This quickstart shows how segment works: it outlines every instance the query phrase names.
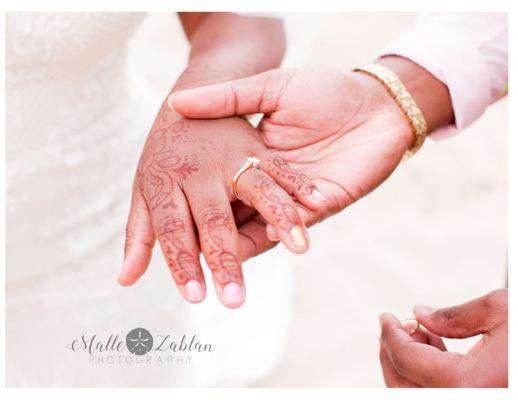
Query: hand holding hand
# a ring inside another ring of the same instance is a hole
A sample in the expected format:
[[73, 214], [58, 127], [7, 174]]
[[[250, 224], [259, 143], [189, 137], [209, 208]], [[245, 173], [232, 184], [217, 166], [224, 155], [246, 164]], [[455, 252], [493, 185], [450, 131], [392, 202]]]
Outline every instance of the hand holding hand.
[[[381, 329], [380, 350], [380, 358], [385, 382], [388, 387], [508, 387], [508, 308], [507, 289], [501, 289], [461, 305], [434, 310], [426, 307], [414, 307], [414, 313], [417, 321], [428, 330], [421, 329], [412, 336], [402, 327], [398, 319], [390, 314], [383, 314], [380, 318]], [[448, 351], [440, 337], [462, 339], [480, 334], [484, 335], [465, 355]]]
[[[276, 150], [280, 156], [306, 175], [315, 183], [327, 201], [314, 210], [301, 210], [304, 222], [308, 225], [339, 211], [370, 192], [386, 179], [397, 166], [405, 152], [413, 144], [413, 134], [406, 119], [381, 83], [360, 73], [345, 73], [341, 71], [328, 71], [301, 69], [292, 70], [276, 69], [248, 78], [173, 93], [168, 100], [170, 106], [183, 115], [190, 118], [216, 118], [255, 113], [265, 113], [264, 117], [258, 128], [266, 145]], [[264, 242], [270, 243], [265, 231], [257, 228], [254, 232], [254, 242], [264, 248]], [[277, 236], [274, 228], [268, 225], [268, 236], [273, 239]], [[255, 247], [249, 247], [245, 257], [256, 255]]]
[[136, 175], [131, 209], [127, 227], [124, 265], [118, 281], [124, 285], [131, 285], [145, 272], [157, 237], [173, 277], [182, 295], [190, 302], [201, 302], [206, 294], [205, 282], [199, 259], [200, 248], [211, 270], [218, 297], [227, 307], [238, 307], [244, 302], [245, 294], [241, 262], [240, 236], [235, 224], [230, 202], [236, 200], [230, 190], [233, 176], [244, 163], [248, 155], [261, 159], [259, 169], [247, 170], [239, 179], [237, 188], [240, 197], [244, 203], [256, 209], [264, 220], [276, 228], [282, 240], [290, 250], [297, 253], [304, 252], [308, 247], [307, 233], [291, 195], [308, 208], [316, 207], [319, 199], [314, 197], [315, 186], [303, 175], [292, 169], [273, 152], [266, 149], [255, 129], [246, 121], [236, 118], [213, 121], [189, 121], [162, 106], [144, 148]]

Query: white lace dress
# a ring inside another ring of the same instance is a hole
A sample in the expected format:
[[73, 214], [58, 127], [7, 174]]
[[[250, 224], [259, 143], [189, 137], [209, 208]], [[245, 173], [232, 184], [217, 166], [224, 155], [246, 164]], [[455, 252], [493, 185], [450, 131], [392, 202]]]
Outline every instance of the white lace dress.
[[[247, 305], [241, 310], [227, 310], [216, 301], [214, 291], [209, 292], [207, 301], [200, 305], [190, 306], [180, 298], [158, 251], [147, 273], [134, 287], [122, 288], [115, 283], [122, 257], [124, 225], [129, 207], [130, 188], [138, 156], [161, 99], [151, 94], [145, 83], [125, 62], [127, 45], [145, 15], [134, 13], [89, 13], [10, 14], [6, 18], [7, 163], [7, 386], [162, 386], [195, 385], [214, 386], [251, 384], [273, 369], [280, 354], [290, 316], [291, 284], [289, 269], [278, 254], [268, 253], [245, 266], [245, 277], [249, 283]], [[69, 350], [70, 343], [84, 334], [105, 341], [111, 333], [125, 339], [126, 333], [136, 327], [146, 328], [153, 334], [169, 334], [178, 339], [184, 334], [197, 336], [200, 341], [215, 345], [215, 351], [209, 354], [193, 354], [189, 366], [185, 354], [183, 364], [178, 361], [145, 364], [109, 362], [108, 353], [96, 353], [93, 360], [85, 353]]]

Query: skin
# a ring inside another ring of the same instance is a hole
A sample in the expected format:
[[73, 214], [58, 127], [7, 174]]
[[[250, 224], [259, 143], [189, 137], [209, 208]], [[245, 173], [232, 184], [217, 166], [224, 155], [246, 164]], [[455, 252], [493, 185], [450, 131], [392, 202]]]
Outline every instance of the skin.
[[[125, 286], [133, 284], [145, 273], [151, 257], [151, 252], [157, 238], [180, 293], [189, 301], [194, 303], [202, 301], [206, 295], [205, 281], [199, 262], [199, 252], [202, 251], [212, 272], [217, 294], [224, 305], [232, 308], [239, 307], [245, 300], [245, 289], [241, 267], [242, 258], [240, 241], [249, 242], [246, 229], [239, 236], [233, 212], [240, 213], [237, 223], [241, 225], [254, 218], [252, 226], [264, 226], [266, 221], [276, 226], [288, 248], [295, 252], [304, 252], [308, 246], [307, 234], [291, 195], [307, 207], [315, 207], [315, 201], [311, 195], [313, 184], [293, 169], [289, 178], [282, 180], [283, 171], [275, 166], [280, 155], [267, 151], [255, 130], [242, 118], [231, 118], [215, 121], [188, 121], [170, 109], [163, 103], [149, 135], [138, 166], [126, 231], [125, 257], [118, 281]], [[242, 17], [229, 13], [181, 13], [180, 18], [191, 47], [188, 65], [171, 92], [250, 75], [278, 66], [282, 58], [285, 46], [282, 21], [271, 19]], [[261, 171], [246, 171], [239, 180], [238, 191], [245, 204], [232, 197], [230, 191], [232, 175], [244, 164], [247, 156], [258, 156], [261, 160]]]
[[[376, 80], [364, 74], [339, 71], [302, 69], [288, 70], [276, 69], [252, 77], [175, 93], [170, 96], [169, 103], [178, 113], [190, 118], [216, 118], [260, 112], [266, 114], [258, 128], [267, 147], [274, 149], [297, 170], [301, 171], [313, 181], [326, 199], [317, 210], [300, 209], [304, 222], [309, 226], [342, 210], [370, 192], [388, 178], [400, 162], [406, 150], [412, 146], [414, 138], [410, 125], [384, 86]], [[391, 57], [378, 61], [385, 64], [398, 74], [413, 95], [427, 120], [430, 131], [452, 122], [453, 114], [447, 88], [426, 71], [410, 61], [399, 57]], [[252, 221], [239, 228], [251, 238], [250, 243], [244, 243], [243, 257], [251, 257], [274, 245], [273, 241], [280, 238], [274, 226], [267, 226], [266, 231]]]
[[[152, 233], [158, 240], [174, 279], [181, 293], [192, 302], [201, 301], [206, 290], [198, 255], [201, 249], [211, 271], [218, 296], [230, 307], [241, 302], [244, 295], [244, 286], [238, 233], [230, 203], [236, 200], [231, 192], [232, 178], [248, 154], [263, 160], [266, 168], [247, 172], [239, 179], [238, 188], [241, 200], [258, 210], [264, 220], [275, 226], [285, 244], [291, 251], [299, 253], [307, 250], [307, 235], [291, 193], [302, 203], [309, 207], [315, 206], [310, 197], [314, 185], [305, 177], [293, 170], [293, 180], [274, 180], [284, 171], [276, 165], [287, 165], [272, 152], [266, 149], [257, 132], [250, 124], [240, 119], [209, 121], [190, 121], [180, 117], [164, 105], [157, 118], [146, 143], [139, 163], [135, 184], [135, 197], [142, 198], [149, 212]], [[143, 271], [134, 267], [130, 280], [137, 279]], [[293, 234], [295, 229], [304, 239], [301, 244]], [[228, 136], [233, 140], [220, 140]], [[300, 191], [300, 186], [309, 189]], [[224, 154], [222, 158], [213, 155]], [[128, 252], [128, 258], [134, 256]]]
[[[422, 326], [416, 334], [411, 335], [401, 325], [397, 318], [387, 313], [380, 316], [381, 333], [380, 344], [380, 358], [385, 382], [388, 387], [508, 387], [508, 289], [500, 289], [481, 297], [457, 306], [436, 309], [420, 306], [414, 308], [415, 317]], [[462, 339], [482, 334], [482, 338], [465, 354], [447, 351], [441, 337]]]
[[[406, 119], [382, 84], [373, 78], [360, 73], [299, 69], [295, 70], [275, 70], [244, 79], [173, 94], [168, 103], [182, 115], [192, 118], [216, 118], [260, 112], [265, 115], [259, 127], [263, 139], [269, 148], [277, 149], [285, 159], [315, 182], [328, 201], [316, 210], [302, 210], [303, 221], [309, 225], [343, 209], [374, 189], [390, 175], [400, 162], [404, 153], [413, 143], [413, 134]], [[507, 290], [500, 290], [468, 303], [432, 312], [420, 306], [414, 309], [415, 317], [425, 328], [410, 336], [408, 332], [394, 316], [387, 314], [381, 316], [382, 335], [380, 343], [380, 358], [386, 383], [392, 387], [439, 387], [456, 386], [507, 387]], [[412, 96], [423, 113], [430, 132], [455, 121], [447, 87], [418, 65], [402, 57], [387, 57], [376, 61], [396, 73]], [[269, 247], [278, 236], [275, 227], [268, 226], [266, 231], [249, 223], [239, 227], [242, 231], [246, 230], [252, 242], [243, 252], [250, 257]], [[483, 333], [483, 338], [465, 355], [448, 352], [440, 337], [465, 338]]]

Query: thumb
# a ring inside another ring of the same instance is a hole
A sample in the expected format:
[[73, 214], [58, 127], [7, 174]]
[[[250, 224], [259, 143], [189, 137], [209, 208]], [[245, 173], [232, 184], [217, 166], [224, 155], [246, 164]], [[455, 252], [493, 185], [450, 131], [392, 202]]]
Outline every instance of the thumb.
[[421, 306], [414, 307], [414, 315], [418, 322], [424, 326], [431, 332], [442, 337], [455, 338], [465, 338], [488, 332], [507, 318], [507, 290], [497, 290], [486, 295], [470, 301], [466, 303], [459, 305], [437, 309]]
[[281, 91], [282, 72], [279, 68], [246, 78], [185, 90], [174, 92], [167, 99], [168, 106], [188, 118], [218, 118], [257, 113], [269, 113], [275, 111]]

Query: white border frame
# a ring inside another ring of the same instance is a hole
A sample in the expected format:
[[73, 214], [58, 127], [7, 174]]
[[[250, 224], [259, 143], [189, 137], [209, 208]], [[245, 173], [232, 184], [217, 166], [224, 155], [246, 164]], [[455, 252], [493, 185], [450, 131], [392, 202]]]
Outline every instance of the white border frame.
[[[5, 0], [3, 4], [3, 12], [16, 11], [219, 11], [310, 12], [387, 11], [508, 11], [510, 23], [509, 50], [517, 47], [514, 25], [516, 18], [516, 1], [496, 0], [395, 0], [363, 0], [354, 2], [342, 0], [300, 0], [296, 1], [262, 0], [169, 0], [124, 1], [108, 0], [69, 1], [63, 0], [24, 0]], [[457, 400], [486, 398], [495, 399], [510, 399], [512, 393], [516, 394], [516, 342], [509, 340], [509, 389], [482, 390], [470, 389], [439, 390], [425, 389], [388, 390], [384, 389], [5, 389], [5, 351], [0, 358], [0, 370], [3, 395], [7, 398], [36, 398], [42, 396], [55, 399], [68, 398], [87, 399], [103, 397], [133, 399], [149, 395], [186, 399], [194, 398], [239, 399], [252, 399], [294, 396], [298, 399], [313, 399], [317, 396], [322, 399], [344, 398], [350, 396], [355, 399], [435, 399], [439, 396], [449, 399], [453, 397]], [[514, 288], [518, 274], [514, 271], [518, 266], [518, 245], [517, 222], [518, 186], [517, 160], [518, 152], [518, 113], [510, 112], [509, 117], [508, 155], [509, 175], [508, 197], [509, 286]], [[2, 124], [3, 139], [1, 156], [2, 166], [0, 198], [2, 205], [0, 239], [5, 250], [5, 146], [5, 124]], [[2, 66], [1, 78], [3, 95], [1, 99], [2, 110], [5, 110], [5, 17], [3, 13], [1, 23], [1, 49], [0, 62]], [[2, 293], [0, 304], [1, 349], [5, 349], [5, 268], [1, 269]], [[509, 338], [518, 337], [516, 322], [512, 311], [516, 311], [516, 296], [510, 291], [509, 301], [510, 313]], [[515, 53], [509, 51], [510, 75], [516, 65]], [[515, 80], [510, 79], [509, 93], [517, 92], [518, 86]], [[508, 103], [511, 110], [518, 106], [510, 94]], [[5, 267], [5, 253], [1, 265]]]

